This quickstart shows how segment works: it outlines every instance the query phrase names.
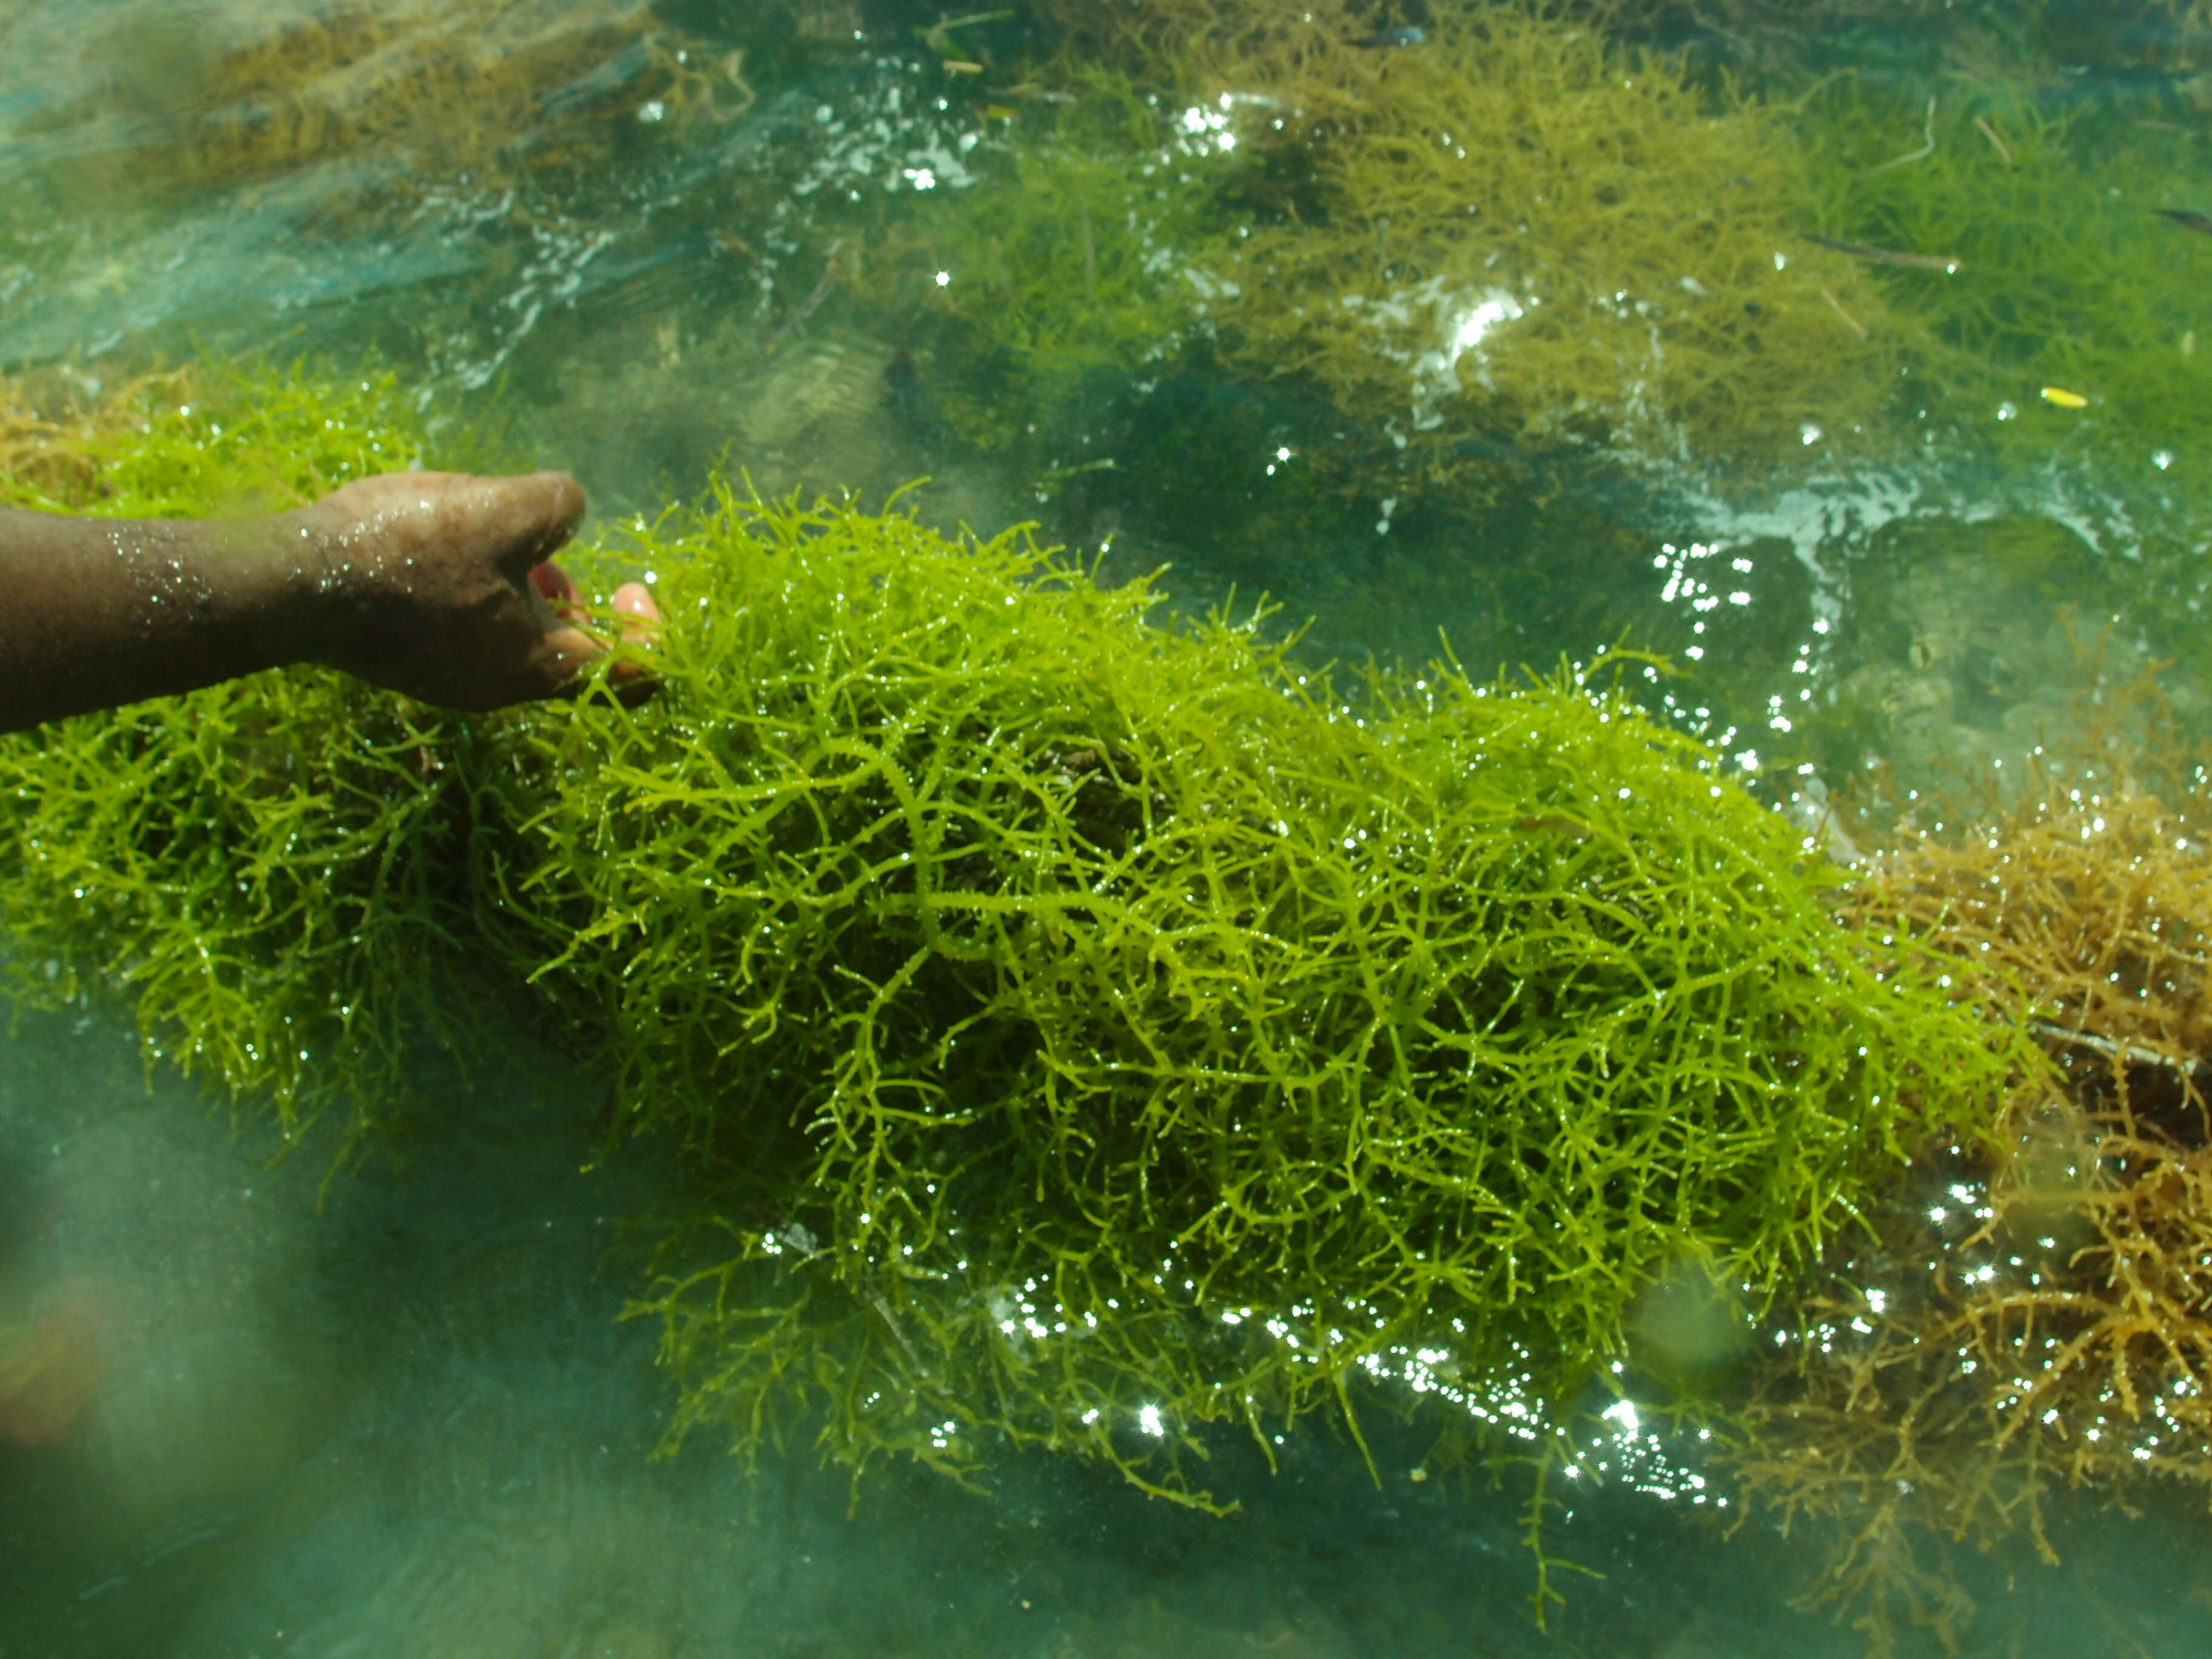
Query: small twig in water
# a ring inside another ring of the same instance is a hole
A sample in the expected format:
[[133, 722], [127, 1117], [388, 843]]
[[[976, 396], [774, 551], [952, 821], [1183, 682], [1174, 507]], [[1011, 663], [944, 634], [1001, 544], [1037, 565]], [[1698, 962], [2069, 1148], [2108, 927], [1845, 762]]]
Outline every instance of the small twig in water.
[[2045, 1021], [2031, 1022], [2030, 1030], [2068, 1044], [2085, 1047], [2115, 1059], [2121, 1059], [2133, 1064], [2158, 1066], [2190, 1074], [2196, 1069], [2193, 1065], [2172, 1056], [2134, 1044], [2118, 1042], [2085, 1032], [2073, 1030]]
[[2014, 156], [1985, 116], [1976, 115], [1974, 125], [1995, 148], [2008, 167], [2015, 165]]
[[823, 274], [810, 294], [770, 342], [766, 349], [766, 355], [772, 355], [816, 310], [836, 285], [840, 275], [836, 258], [844, 240], [841, 237], [833, 240], [827, 252]]
[[942, 58], [949, 58], [955, 48], [951, 37], [953, 32], [977, 25], [1006, 20], [1016, 15], [1011, 9], [969, 14], [955, 19], [941, 13], [938, 23], [925, 29], [916, 29], [927, 46]]
[[1088, 204], [1079, 200], [1080, 222], [1084, 261], [1084, 283], [1086, 300], [1096, 302], [1095, 243]]
[[1919, 149], [1893, 158], [1870, 169], [1869, 175], [1923, 159], [1934, 152], [1936, 146], [1933, 123], [1937, 106], [1937, 100], [1931, 95], [1928, 103], [1924, 130], [1925, 143]]
[[2212, 234], [2212, 216], [2191, 210], [2159, 209], [2154, 210], [2157, 215], [2183, 227], [2204, 234]]
[[1036, 82], [1025, 82], [1011, 87], [985, 89], [988, 95], [995, 98], [1035, 100], [1059, 104], [1073, 104], [1079, 101], [1075, 94], [1062, 90], [1048, 88]]
[[740, 235], [726, 228], [718, 228], [709, 234], [711, 240], [725, 252], [738, 253], [756, 265], [763, 264], [762, 256]]
[[925, 1377], [930, 1376], [929, 1370], [911, 1345], [885, 1298], [878, 1292], [872, 1291], [868, 1293], [870, 1301], [889, 1327], [893, 1335], [918, 1374]]
[[1869, 331], [1845, 309], [1833, 294], [1824, 285], [1820, 291], [1824, 299], [1844, 321], [1863, 340], [1869, 337]]
[[1953, 257], [1905, 252], [1844, 241], [1823, 236], [1808, 234], [1802, 239], [1815, 245], [1863, 260], [1905, 268], [1940, 270], [1948, 274], [1954, 274], [1962, 268], [1960, 261]]

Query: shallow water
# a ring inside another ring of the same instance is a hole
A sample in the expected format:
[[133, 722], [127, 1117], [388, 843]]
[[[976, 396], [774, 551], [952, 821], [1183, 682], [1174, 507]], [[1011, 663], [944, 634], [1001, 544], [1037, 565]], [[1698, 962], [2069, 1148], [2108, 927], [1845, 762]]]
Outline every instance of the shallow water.
[[[2197, 632], [2203, 450], [2152, 426], [2119, 460], [2029, 380], [1988, 422], [2048, 422], [2048, 448], [1996, 447], [1972, 425], [1931, 423], [1915, 448], [1748, 471], [1700, 453], [1539, 445], [1503, 501], [1411, 496], [1389, 474], [1322, 489], [1297, 470], [1336, 417], [1308, 385], [1237, 372], [1186, 336], [1123, 362], [1077, 362], [999, 442], [977, 442], [956, 336], [915, 330], [911, 301], [874, 284], [859, 251], [940, 234], [945, 204], [1012, 189], [1004, 161], [1044, 104], [944, 63], [1040, 54], [1043, 27], [1022, 15], [931, 40], [933, 9], [845, 2], [506, 6], [454, 94], [452, 21], [428, 4], [25, 0], [0, 15], [0, 363], [110, 384], [151, 363], [255, 350], [387, 361], [458, 446], [576, 471], [607, 520], [689, 493], [723, 459], [769, 489], [853, 489], [871, 500], [925, 474], [924, 517], [988, 528], [1031, 517], [1121, 576], [1166, 564], [1178, 605], [1270, 592], [1318, 658], [1420, 657], [1443, 631], [1470, 665], [1547, 665], [1625, 640], [1674, 658], [1665, 705], [1800, 811], [1870, 763], [1922, 791], [2079, 728], [2085, 696], [2174, 657], [2162, 687], [2186, 730], [2203, 707]], [[1216, 1457], [1243, 1513], [1220, 1522], [1146, 1500], [1108, 1470], [1010, 1458], [985, 1496], [896, 1471], [853, 1490], [798, 1446], [748, 1472], [698, 1437], [673, 1460], [649, 1458], [670, 1407], [645, 1325], [617, 1322], [632, 1266], [615, 1224], [668, 1175], [643, 1162], [589, 1172], [595, 1091], [517, 1035], [496, 1074], [422, 1073], [423, 1132], [398, 1161], [330, 1181], [313, 1150], [282, 1164], [163, 1072], [144, 1082], [125, 1016], [25, 1017], [0, 1055], [0, 1304], [51, 1310], [59, 1416], [0, 1440], [0, 1655], [1371, 1654], [1857, 1654], [1864, 1639], [1792, 1604], [1820, 1569], [1820, 1541], [1716, 1516], [1680, 1481], [1622, 1480], [1552, 1516], [1546, 1549], [1582, 1568], [1539, 1634], [1523, 1526], [1528, 1481], [1418, 1480], [1426, 1442], [1370, 1428], [1374, 1462], [1318, 1425], [1283, 1449], [1279, 1473], [1232, 1441]], [[1793, 64], [1911, 90], [1972, 82], [2103, 144], [2159, 143], [2156, 206], [2212, 206], [2194, 40], [2149, 7], [2120, 22], [2057, 9], [2081, 60], [2022, 56], [2017, 32], [1912, 8], [1841, 5]], [[2086, 1496], [2056, 1506], [2051, 1565], [2023, 1537], [1952, 1565], [1980, 1611], [1963, 1638], [1971, 1653], [2195, 1655], [2212, 1649], [2212, 1582], [2202, 1511], [2154, 1493], [2139, 1517]], [[1654, 28], [1756, 83], [1789, 53], [1772, 33], [1668, 17]], [[483, 61], [532, 66], [514, 105]]]
[[[1734, 1535], [1654, 1494], [1616, 1488], [1553, 1518], [1548, 1548], [1604, 1577], [1573, 1579], [1546, 1636], [1533, 1628], [1522, 1482], [1413, 1482], [1425, 1442], [1368, 1425], [1381, 1479], [1326, 1432], [1294, 1443], [1273, 1476], [1232, 1441], [1218, 1455], [1243, 1513], [1219, 1521], [1144, 1499], [1111, 1473], [1034, 1457], [1002, 1463], [991, 1496], [969, 1496], [923, 1473], [891, 1473], [854, 1493], [799, 1449], [747, 1474], [703, 1442], [670, 1462], [648, 1457], [668, 1407], [645, 1328], [616, 1322], [627, 1277], [611, 1218], [636, 1209], [652, 1170], [580, 1173], [599, 1102], [518, 1037], [497, 1076], [424, 1080], [427, 1129], [402, 1168], [334, 1182], [317, 1211], [319, 1170], [298, 1158], [270, 1169], [263, 1137], [234, 1137], [178, 1083], [143, 1084], [132, 1033], [112, 1018], [26, 1017], [0, 1079], [0, 1179], [11, 1279], [64, 1290], [97, 1320], [103, 1369], [89, 1415], [58, 1444], [0, 1444], [0, 1633], [8, 1655], [342, 1656], [1014, 1655], [1459, 1655], [1852, 1656], [1863, 1643], [1790, 1606], [1808, 1561], [1763, 1526]], [[2200, 1516], [2182, 1509], [2133, 1520], [2087, 1506], [2056, 1517], [2063, 1566], [2042, 1566], [2024, 1547], [1966, 1564], [1967, 1586], [1987, 1607], [1975, 1652], [2197, 1654], [2212, 1619]]]

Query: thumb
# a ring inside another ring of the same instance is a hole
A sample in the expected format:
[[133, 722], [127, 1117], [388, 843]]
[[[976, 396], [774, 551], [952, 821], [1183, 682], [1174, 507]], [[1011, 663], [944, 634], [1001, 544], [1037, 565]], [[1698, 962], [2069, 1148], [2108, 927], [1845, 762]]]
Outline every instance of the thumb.
[[573, 477], [562, 471], [545, 471], [494, 481], [494, 488], [507, 497], [500, 517], [506, 534], [494, 561], [501, 573], [519, 586], [529, 583], [532, 571], [570, 539], [588, 507], [585, 493]]

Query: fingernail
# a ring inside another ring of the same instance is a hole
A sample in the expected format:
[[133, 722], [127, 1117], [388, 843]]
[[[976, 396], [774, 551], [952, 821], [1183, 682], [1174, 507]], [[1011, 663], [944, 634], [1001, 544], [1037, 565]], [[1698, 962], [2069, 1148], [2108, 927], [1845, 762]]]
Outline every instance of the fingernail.
[[579, 591], [573, 579], [556, 562], [546, 560], [535, 566], [532, 572], [532, 580], [538, 591], [549, 600], [573, 604], [579, 599]]

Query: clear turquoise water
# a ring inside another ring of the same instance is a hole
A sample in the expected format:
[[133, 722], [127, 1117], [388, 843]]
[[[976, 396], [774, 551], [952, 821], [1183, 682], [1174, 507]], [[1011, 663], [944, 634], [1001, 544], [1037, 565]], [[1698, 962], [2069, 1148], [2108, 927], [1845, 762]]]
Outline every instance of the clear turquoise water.
[[[344, 144], [240, 179], [176, 178], [158, 159], [239, 112], [211, 92], [221, 64], [337, 9], [294, 0], [17, 2], [0, 13], [0, 362], [110, 383], [150, 362], [249, 350], [383, 356], [449, 430], [493, 422], [507, 452], [577, 471], [605, 516], [655, 509], [725, 456], [769, 488], [888, 489], [924, 474], [923, 516], [987, 527], [1030, 517], [1123, 574], [1170, 562], [1178, 603], [1270, 590], [1322, 656], [1419, 653], [1443, 627], [1470, 660], [1546, 663], [1628, 635], [1670, 651], [1711, 638], [1727, 672], [1681, 682], [1680, 714], [1754, 753], [1768, 709], [1841, 687], [1881, 718], [1869, 742], [1908, 779], [2032, 745], [2088, 683], [2063, 617], [2115, 617], [2105, 669], [2124, 676], [2156, 648], [2101, 480], [2056, 467], [1999, 468], [1938, 442], [1912, 467], [1801, 471], [1764, 486], [1553, 457], [1554, 507], [1483, 527], [1428, 509], [1395, 516], [1386, 481], [1315, 533], [1273, 491], [1273, 434], [1316, 413], [1191, 354], [1102, 372], [1070, 395], [1045, 443], [979, 454], [930, 417], [933, 372], [836, 263], [855, 221], [921, 223], [934, 191], [994, 190], [993, 125], [920, 39], [934, 10], [893, 4], [668, 4], [644, 27], [617, 1], [518, 8], [528, 40], [617, 40], [580, 62], [524, 125], [552, 139], [578, 107], [611, 125], [610, 160], [582, 174], [474, 168], [428, 149]], [[663, 1173], [645, 1164], [586, 1174], [594, 1093], [518, 1036], [501, 1076], [422, 1076], [431, 1129], [396, 1163], [322, 1185], [312, 1156], [282, 1164], [166, 1073], [143, 1079], [124, 1015], [25, 1018], [0, 1051], [0, 1292], [95, 1307], [104, 1366], [88, 1417], [58, 1445], [0, 1444], [0, 1656], [891, 1655], [1857, 1654], [1863, 1640], [1791, 1605], [1819, 1566], [1819, 1544], [1755, 1522], [1732, 1535], [1676, 1497], [1625, 1483], [1583, 1498], [1549, 1534], [1553, 1553], [1591, 1569], [1540, 1635], [1521, 1525], [1525, 1486], [1414, 1481], [1422, 1443], [1376, 1443], [1380, 1480], [1324, 1428], [1287, 1448], [1278, 1475], [1233, 1443], [1218, 1454], [1243, 1513], [1220, 1522], [1146, 1502], [1109, 1473], [1010, 1459], [988, 1497], [893, 1473], [854, 1492], [799, 1449], [749, 1474], [706, 1443], [649, 1460], [668, 1402], [645, 1328], [617, 1322], [630, 1269], [616, 1224]], [[1964, 1643], [1975, 1654], [2212, 1652], [2212, 1563], [2202, 1510], [2154, 1492], [2138, 1517], [2087, 1498], [2059, 1505], [2052, 1566], [2021, 1542], [1954, 1564], [1981, 1609]], [[2063, 113], [2197, 121], [2185, 41], [2156, 38], [2089, 65], [1976, 61]], [[1886, 21], [1870, 5], [1814, 43], [1819, 63], [1914, 88], [1963, 74], [1956, 20]], [[2030, 526], [2059, 550], [2027, 572], [1991, 562], [1957, 526], [2002, 519]], [[1743, 598], [1712, 620], [1672, 576], [1694, 544]], [[706, 66], [704, 117], [659, 106], [678, 46]], [[1687, 37], [1756, 79], [1771, 38], [1688, 27]], [[419, 52], [435, 10], [387, 1], [363, 9]], [[1809, 786], [1790, 772], [1773, 793], [1802, 811]], [[2186, 715], [2198, 690], [2185, 671], [2168, 688]]]

